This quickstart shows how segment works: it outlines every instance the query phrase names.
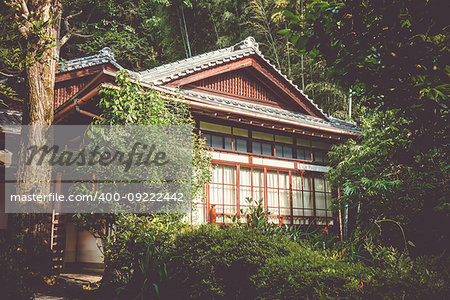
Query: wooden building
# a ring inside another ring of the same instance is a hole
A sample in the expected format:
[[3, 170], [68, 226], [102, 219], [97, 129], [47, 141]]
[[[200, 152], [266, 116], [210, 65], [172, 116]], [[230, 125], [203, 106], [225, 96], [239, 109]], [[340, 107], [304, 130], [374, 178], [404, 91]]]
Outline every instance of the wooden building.
[[[236, 45], [189, 58], [138, 73], [131, 72], [132, 76], [144, 85], [155, 87], [159, 90], [169, 94], [179, 93], [189, 102], [197, 128], [206, 139], [212, 150], [212, 161], [215, 166], [211, 182], [206, 187], [206, 201], [196, 203], [196, 209], [190, 218], [194, 222], [207, 222], [211, 220], [211, 207], [214, 206], [217, 214], [215, 218], [218, 223], [230, 222], [230, 217], [238, 215], [249, 206], [245, 198], [263, 199], [263, 205], [270, 213], [271, 222], [282, 224], [319, 225], [335, 225], [337, 220], [329, 208], [333, 192], [324, 177], [328, 169], [327, 152], [333, 144], [340, 143], [359, 134], [354, 124], [325, 115], [308, 97], [262, 55], [255, 40], [250, 36]], [[116, 70], [123, 68], [115, 62], [112, 51], [105, 47], [98, 55], [67, 61], [60, 65], [56, 78], [55, 105], [55, 124], [85, 124], [91, 122], [94, 116], [101, 114], [97, 107], [99, 90], [105, 84], [114, 84]], [[65, 257], [66, 262], [80, 261], [80, 253], [88, 255], [85, 261], [98, 260], [97, 254], [85, 254], [93, 249], [92, 244], [80, 250], [73, 240], [81, 240], [68, 231], [75, 230], [67, 224], [66, 228]], [[6, 126], [9, 115], [17, 116], [21, 113], [3, 110], [0, 114], [0, 119]], [[20, 122], [20, 117], [13, 122]]]

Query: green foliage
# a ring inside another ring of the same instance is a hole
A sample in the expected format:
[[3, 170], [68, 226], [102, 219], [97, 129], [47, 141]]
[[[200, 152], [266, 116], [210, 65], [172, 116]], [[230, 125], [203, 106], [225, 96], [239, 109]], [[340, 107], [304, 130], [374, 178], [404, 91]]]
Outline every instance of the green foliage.
[[2, 296], [6, 299], [30, 299], [32, 295], [32, 292], [30, 284], [32, 281], [32, 276], [25, 266], [24, 257], [21, 251], [17, 251], [13, 245], [8, 245], [7, 241], [4, 237], [0, 237], [0, 268], [2, 271], [0, 274], [0, 284], [2, 287]]
[[[133, 82], [129, 77], [128, 72], [118, 72], [116, 81], [118, 88], [106, 88], [101, 91], [102, 98], [98, 106], [102, 111], [102, 115], [103, 120], [98, 123], [102, 124], [127, 125], [194, 125], [188, 106], [182, 102], [182, 98], [166, 96], [155, 90], [145, 90], [139, 85]], [[193, 175], [192, 179], [193, 187], [193, 197], [202, 197], [204, 185], [210, 180], [211, 155], [207, 151], [205, 141], [198, 135], [192, 132], [193, 148]]]
[[334, 168], [329, 174], [332, 185], [343, 190], [343, 198], [335, 204], [340, 208], [347, 204], [351, 214], [357, 214], [357, 221], [353, 229], [360, 228], [357, 232], [363, 236], [369, 233], [377, 236], [377, 243], [392, 245], [418, 254], [431, 251], [436, 253], [446, 248], [449, 243], [449, 236], [445, 229], [449, 225], [448, 198], [449, 175], [448, 138], [448, 71], [449, 29], [445, 15], [440, 13], [444, 6], [444, 1], [394, 1], [386, 2], [351, 0], [339, 1], [328, 1], [314, 0], [309, 3], [303, 15], [285, 11], [290, 26], [285, 32], [300, 53], [307, 53], [310, 57], [320, 61], [324, 60], [329, 69], [329, 75], [335, 78], [343, 86], [352, 88], [357, 102], [375, 111], [362, 111], [360, 124], [363, 134], [358, 140], [350, 140], [346, 145], [336, 147], [330, 155]]
[[353, 89], [366, 105], [373, 107], [380, 107], [385, 110], [400, 109], [404, 117], [411, 122], [406, 126], [414, 133], [415, 147], [427, 150], [446, 141], [443, 132], [448, 125], [448, 93], [450, 87], [447, 76], [448, 70], [449, 30], [447, 18], [442, 12], [445, 8], [445, 1], [440, 0], [428, 1], [401, 0], [384, 2], [355, 0], [335, 1], [314, 0], [309, 3], [304, 15], [300, 16], [290, 12], [284, 13], [290, 22], [287, 34], [297, 49], [303, 53], [308, 52], [310, 57], [326, 60], [331, 76], [339, 80], [342, 85]]
[[269, 259], [252, 280], [257, 283], [259, 295], [264, 299], [356, 299], [444, 299], [448, 292], [448, 276], [442, 270], [435, 272], [429, 263], [423, 263], [419, 261], [406, 263], [396, 268], [371, 268], [359, 263], [350, 263], [331, 257], [325, 256], [317, 252], [298, 247], [292, 249], [288, 256], [275, 256]]
[[101, 1], [85, 0], [81, 1], [64, 0], [65, 14], [71, 15], [82, 10], [82, 13], [73, 19], [73, 24], [85, 35], [92, 35], [85, 38], [73, 38], [67, 46], [63, 57], [67, 59], [96, 54], [98, 50], [107, 46], [113, 49], [118, 62], [127, 68], [137, 70], [144, 70], [158, 65], [234, 44], [250, 34], [242, 27], [246, 14], [243, 2], [234, 0], [220, 1], [213, 0], [201, 1], [162, 0], [144, 1], [119, 1], [115, 0]]
[[[241, 208], [240, 213], [245, 216], [246, 216], [247, 220], [244, 224], [245, 226], [250, 227], [261, 230], [263, 230], [270, 225], [268, 221], [269, 211], [265, 211], [263, 205], [263, 199], [257, 200], [259, 201], [254, 200], [250, 197], [246, 197], [246, 202], [247, 200], [248, 207], [245, 211]], [[237, 217], [237, 215], [234, 215], [232, 221], [237, 224], [242, 225], [241, 221]]]
[[159, 65], [232, 45], [249, 36], [254, 36], [260, 45], [260, 49], [271, 62], [298, 85], [302, 87], [302, 78], [305, 84], [305, 91], [328, 113], [338, 117], [346, 117], [347, 97], [345, 91], [329, 78], [325, 78], [326, 69], [323, 61], [315, 63], [305, 56], [303, 62], [300, 56], [295, 55], [293, 45], [278, 31], [286, 31], [287, 19], [282, 13], [285, 9], [300, 11], [300, 4], [296, 1], [261, 0], [241, 1], [234, 0], [168, 1], [119, 1], [115, 0], [101, 1], [86, 0], [80, 1], [67, 0], [63, 2], [66, 16], [82, 11], [82, 13], [74, 17], [71, 22], [85, 37], [72, 37], [63, 49], [62, 56], [66, 59], [76, 58], [96, 54], [99, 49], [107, 46], [112, 49], [118, 62], [124, 67], [134, 70], [145, 70]]
[[[155, 90], [144, 90], [143, 87], [133, 82], [126, 71], [122, 71], [117, 73], [116, 83], [117, 87], [108, 87], [101, 90], [100, 93], [102, 97], [98, 106], [102, 111], [102, 120], [97, 122], [101, 124], [126, 125], [192, 125], [193, 123], [188, 106], [182, 102], [181, 98], [170, 97]], [[210, 179], [210, 165], [211, 157], [206, 148], [205, 141], [198, 135], [192, 132], [193, 148], [193, 152], [192, 197], [202, 199], [204, 186]], [[115, 219], [115, 215], [103, 215], [103, 218], [98, 214], [77, 214], [75, 217], [76, 222], [80, 227], [100, 236], [106, 234], [105, 227], [114, 224]]]
[[361, 298], [394, 299], [444, 299], [448, 292], [450, 262], [447, 255], [419, 257], [415, 260], [395, 248], [377, 245], [369, 238], [337, 242], [333, 236], [317, 230], [308, 233], [297, 228], [270, 224], [260, 201], [248, 200], [250, 207], [246, 212], [250, 224], [238, 224], [218, 228], [215, 224], [184, 228], [180, 223], [131, 215], [122, 217], [117, 224], [117, 233], [105, 243], [110, 267], [108, 274], [114, 269], [111, 282], [122, 286], [117, 291], [119, 298], [152, 299], [326, 299], [342, 298], [347, 299]]
[[9, 214], [8, 233], [2, 232], [0, 239], [0, 271], [0, 286], [2, 286], [2, 297], [6, 299], [30, 299], [36, 288], [41, 288], [44, 284], [44, 277], [50, 276], [53, 272], [52, 265], [52, 253], [50, 249], [50, 237], [49, 232], [50, 216], [47, 214]]
[[[190, 228], [167, 230], [165, 226], [159, 227], [138, 219], [134, 216], [129, 219], [128, 223], [121, 223], [123, 230], [116, 237], [114, 248], [116, 266], [121, 266], [123, 274], [133, 274], [125, 277], [127, 284], [119, 290], [122, 298], [157, 299], [330, 299], [339, 298], [350, 299], [361, 298], [394, 299], [444, 299], [449, 291], [449, 266], [448, 256], [410, 258], [393, 248], [379, 247], [367, 241], [363, 246], [365, 258], [351, 261], [345, 251], [350, 249], [352, 242], [339, 243], [332, 249], [314, 250], [306, 239], [298, 243], [292, 242], [283, 234], [268, 235], [262, 230], [253, 227], [204, 225], [197, 228]], [[128, 273], [127, 265], [135, 270]]]
[[115, 221], [113, 234], [102, 237], [102, 242], [106, 266], [105, 273], [102, 280], [102, 290], [111, 297], [125, 298], [136, 297], [141, 293], [155, 295], [156, 291], [163, 281], [163, 274], [165, 266], [168, 259], [168, 250], [172, 242], [174, 233], [180, 230], [183, 226], [180, 216], [172, 215], [146, 215], [122, 214], [117, 216], [117, 220]]
[[259, 231], [233, 226], [221, 229], [212, 225], [206, 225], [199, 228], [184, 231], [177, 236], [173, 245], [173, 260], [170, 265], [177, 269], [177, 273], [173, 277], [172, 293], [171, 298], [184, 299], [188, 298], [199, 299], [254, 299], [257, 295], [255, 286], [251, 279], [270, 257], [286, 255], [292, 243], [285, 238], [273, 236], [268, 238]]
[[145, 90], [140, 86], [131, 80], [127, 72], [123, 71], [117, 73], [116, 81], [118, 88], [106, 88], [101, 91], [102, 98], [98, 107], [102, 110], [102, 115], [103, 120], [98, 122], [100, 124], [129, 125], [176, 125], [193, 124], [188, 107], [176, 98], [171, 99], [156, 90]]
[[[334, 147], [329, 155], [333, 168], [328, 175], [335, 188], [341, 188], [344, 196], [334, 203], [338, 206], [348, 205], [349, 209], [358, 212], [358, 226], [360, 226], [360, 233], [364, 235], [368, 232], [376, 233], [380, 241], [405, 249], [407, 241], [412, 241], [409, 246], [413, 252], [422, 253], [426, 251], [439, 252], [448, 245], [449, 238], [445, 224], [449, 224], [448, 211], [449, 177], [448, 156], [444, 149], [435, 149], [419, 154], [414, 151], [414, 137], [407, 127], [411, 122], [401, 116], [399, 111], [381, 112], [377, 111], [367, 112], [362, 119], [361, 127], [363, 132], [358, 141], [352, 140], [343, 145]], [[380, 221], [387, 219], [393, 220], [388, 222]]]

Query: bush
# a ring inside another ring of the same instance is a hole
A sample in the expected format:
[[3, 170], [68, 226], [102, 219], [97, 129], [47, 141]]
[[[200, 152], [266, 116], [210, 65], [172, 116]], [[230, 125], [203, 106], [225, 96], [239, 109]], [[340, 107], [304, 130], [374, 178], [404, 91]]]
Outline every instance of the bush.
[[291, 232], [283, 229], [274, 231], [272, 227], [256, 228], [252, 226], [227, 226], [205, 225], [195, 228], [182, 226], [181, 222], [171, 222], [155, 216], [147, 217], [132, 215], [123, 215], [118, 219], [116, 234], [105, 246], [105, 259], [108, 268], [103, 281], [114, 286], [107, 298], [117, 297], [123, 299], [305, 299], [438, 299], [444, 299], [449, 293], [449, 256], [434, 257], [428, 256], [413, 259], [394, 248], [377, 246], [368, 241], [361, 243], [361, 249], [356, 249], [353, 242], [336, 243], [336, 247], [319, 250], [314, 246], [325, 238], [315, 233], [312, 238], [290, 241]]
[[[291, 253], [287, 256], [281, 257], [271, 257], [253, 278], [261, 298], [266, 299], [333, 299], [337, 298], [350, 299], [356, 298], [361, 299], [444, 299], [448, 293], [448, 260], [445, 267], [439, 270], [432, 266], [437, 262], [431, 258], [413, 261], [400, 259], [396, 267], [371, 268], [360, 263], [350, 263], [323, 255], [318, 252], [303, 248], [300, 246], [292, 249]], [[447, 278], [441, 277], [447, 271]]]
[[5, 299], [31, 299], [33, 293], [30, 287], [30, 283], [32, 283], [33, 279], [29, 272], [25, 269], [23, 265], [23, 261], [19, 261], [12, 253], [8, 253], [2, 252], [0, 256], [0, 270], [2, 270], [0, 273], [0, 285], [2, 288], [1, 296]]
[[264, 235], [259, 231], [241, 227], [233, 226], [222, 228], [210, 225], [206, 225], [199, 228], [186, 231], [177, 236], [174, 242], [172, 255], [173, 259], [170, 265], [179, 271], [172, 278], [172, 290], [166, 294], [167, 298], [186, 299], [254, 299], [257, 295], [256, 287], [251, 279], [266, 263], [271, 257], [285, 256], [289, 254], [289, 248], [295, 244], [284, 238], [274, 236], [270, 237]]
[[291, 249], [291, 253], [287, 256], [281, 257], [271, 257], [253, 278], [253, 280], [257, 286], [260, 296], [265, 299], [287, 299], [300, 298], [304, 299], [331, 298], [341, 297], [350, 290], [357, 293], [362, 288], [364, 279], [364, 273], [368, 270], [359, 264], [350, 264], [335, 260], [324, 256], [318, 252], [304, 248], [299, 245]]
[[[140, 292], [133, 288], [141, 282], [143, 269], [148, 268], [148, 264], [155, 265], [156, 262], [164, 262], [167, 258], [167, 252], [173, 239], [174, 233], [179, 230], [181, 223], [177, 216], [157, 215], [149, 215], [141, 216], [133, 214], [117, 215], [114, 234], [103, 238], [102, 242], [106, 267], [102, 281], [102, 290], [106, 297], [131, 298], [130, 293], [136, 295]], [[147, 280], [150, 285], [159, 283], [154, 281], [154, 277], [146, 272]]]

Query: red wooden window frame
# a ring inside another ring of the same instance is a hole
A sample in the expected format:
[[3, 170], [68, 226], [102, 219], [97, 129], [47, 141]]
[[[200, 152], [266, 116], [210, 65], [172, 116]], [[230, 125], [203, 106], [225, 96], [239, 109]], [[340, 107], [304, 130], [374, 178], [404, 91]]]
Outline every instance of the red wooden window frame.
[[[263, 196], [264, 209], [273, 212], [268, 217], [282, 219], [284, 224], [286, 220], [290, 220], [289, 224], [294, 224], [294, 220], [299, 220], [296, 224], [317, 225], [329, 225], [334, 218], [331, 211], [328, 211], [327, 199], [332, 195], [327, 192], [326, 181], [324, 179], [324, 191], [316, 191], [315, 186], [315, 178], [319, 177], [323, 178], [323, 173], [308, 172], [308, 176], [311, 176], [310, 190], [306, 190], [304, 184], [304, 179], [305, 171], [284, 171], [274, 168], [264, 168], [244, 167], [244, 169], [250, 170], [251, 174], [250, 179], [250, 186], [241, 183], [241, 170], [243, 169], [240, 164], [234, 166], [218, 164], [217, 167], [222, 169], [222, 182], [210, 182], [207, 186], [206, 198], [207, 210], [206, 215], [208, 222], [210, 204], [214, 204], [222, 209], [217, 215], [223, 215], [220, 219], [227, 223], [225, 215], [231, 217], [227, 220], [231, 221], [232, 214], [225, 213], [225, 206], [230, 207], [235, 206], [236, 215], [241, 218], [240, 209], [248, 208], [247, 204], [241, 202], [241, 188], [250, 188], [250, 195], [254, 195], [255, 189], [261, 189], [261, 186], [254, 186], [254, 170], [260, 170], [263, 175]], [[323, 193], [324, 197], [326, 216], [317, 216], [316, 193]], [[231, 202], [236, 204], [225, 204], [224, 198], [225, 196], [225, 186], [232, 186], [235, 190], [234, 194], [235, 200]], [[211, 197], [211, 192], [210, 188], [215, 185], [222, 186], [222, 201], [214, 201]], [[313, 200], [312, 215], [310, 216], [305, 213], [305, 191], [312, 193], [310, 196]], [[234, 183], [224, 183], [225, 167], [233, 168], [235, 173], [234, 179]], [[268, 196], [269, 190], [277, 190], [278, 205], [276, 207], [268, 205]], [[289, 197], [289, 207], [281, 207], [280, 202], [280, 190], [288, 191]], [[302, 207], [293, 207], [293, 192], [301, 192], [302, 198]], [[268, 187], [268, 172], [276, 172], [277, 176], [276, 178], [277, 182], [276, 187]], [[289, 177], [288, 188], [280, 188], [279, 179], [280, 181], [280, 173], [286, 173]], [[292, 182], [294, 173], [301, 176], [301, 189], [294, 189]], [[281, 214], [281, 210], [289, 211], [289, 215]], [[301, 210], [302, 214], [295, 213], [294, 210]]]

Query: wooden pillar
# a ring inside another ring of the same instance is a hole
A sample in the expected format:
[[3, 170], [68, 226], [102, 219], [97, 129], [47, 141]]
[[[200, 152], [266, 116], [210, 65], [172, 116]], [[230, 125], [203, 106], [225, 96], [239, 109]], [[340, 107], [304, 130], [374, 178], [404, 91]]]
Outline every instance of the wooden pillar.
[[289, 188], [290, 206], [290, 213], [291, 225], [295, 224], [294, 223], [293, 218], [293, 192], [292, 175], [292, 171], [289, 171]]
[[267, 172], [267, 168], [264, 168], [264, 210], [268, 211], [268, 187]]
[[209, 222], [210, 220], [210, 216], [209, 212], [210, 206], [210, 184], [208, 183], [206, 183], [206, 208], [205, 206], [206, 214], [206, 222]]
[[237, 217], [240, 218], [240, 166], [241, 165], [237, 164], [236, 169], [236, 201]]

